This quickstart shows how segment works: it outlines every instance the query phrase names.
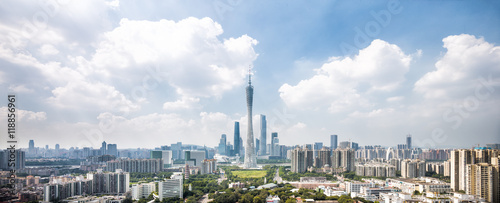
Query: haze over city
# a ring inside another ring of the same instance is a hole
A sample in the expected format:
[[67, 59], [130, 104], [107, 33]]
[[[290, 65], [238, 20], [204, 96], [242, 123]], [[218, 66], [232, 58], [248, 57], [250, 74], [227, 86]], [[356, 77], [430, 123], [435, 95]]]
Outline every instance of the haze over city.
[[[330, 135], [337, 134], [339, 141], [352, 141], [364, 145], [394, 146], [404, 142], [407, 134], [412, 134], [414, 146], [464, 148], [491, 143], [500, 143], [500, 26], [500, 3], [496, 1], [440, 1], [423, 3], [418, 1], [361, 2], [355, 1], [294, 2], [286, 1], [200, 1], [143, 1], [139, 3], [128, 1], [66, 1], [38, 4], [26, 1], [5, 1], [0, 7], [0, 95], [16, 94], [18, 115], [17, 135], [20, 147], [27, 148], [29, 140], [35, 140], [38, 146], [60, 144], [61, 148], [78, 147], [99, 147], [102, 141], [117, 144], [119, 148], [153, 148], [178, 142], [216, 147], [222, 134], [232, 135], [235, 120], [239, 121], [242, 138], [246, 139], [247, 117], [245, 90], [248, 79], [248, 68], [252, 67], [254, 137], [258, 138], [259, 114], [267, 115], [267, 133], [278, 132], [281, 144], [289, 145], [318, 142], [329, 143]], [[7, 100], [0, 105], [0, 113], [7, 115]], [[6, 123], [6, 116], [0, 116], [1, 123]], [[1, 141], [0, 146], [5, 149], [8, 143]]]

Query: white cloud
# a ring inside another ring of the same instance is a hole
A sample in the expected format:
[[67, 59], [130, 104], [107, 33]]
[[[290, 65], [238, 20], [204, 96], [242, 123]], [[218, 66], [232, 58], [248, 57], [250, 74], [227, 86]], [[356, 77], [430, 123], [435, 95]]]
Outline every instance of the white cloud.
[[399, 47], [381, 40], [374, 40], [368, 47], [360, 51], [358, 55], [353, 58], [348, 57], [343, 59], [336, 57], [332, 57], [329, 62], [324, 64], [321, 68], [316, 69], [316, 75], [308, 79], [303, 80], [294, 86], [287, 84], [282, 85], [279, 90], [280, 96], [289, 107], [301, 109], [312, 109], [316, 110], [327, 108], [331, 113], [349, 110], [354, 107], [363, 108], [367, 108], [373, 106], [372, 102], [365, 95], [380, 92], [390, 92], [396, 90], [405, 79], [404, 76], [408, 71], [412, 57], [403, 53]]
[[[46, 113], [44, 112], [36, 112], [25, 110], [20, 109], [16, 108], [16, 110], [17, 122], [30, 121], [43, 121], [47, 119]], [[9, 107], [0, 107], [0, 112], [2, 115], [6, 115], [9, 113], [8, 108]], [[6, 116], [1, 119], [1, 120], [6, 121], [7, 117]]]
[[59, 53], [59, 52], [53, 45], [49, 44], [45, 44], [41, 46], [38, 51], [43, 55], [55, 55]]
[[462, 99], [474, 93], [476, 87], [481, 84], [479, 79], [482, 78], [486, 79], [492, 76], [494, 77], [491, 85], [496, 86], [500, 85], [500, 80], [497, 78], [500, 73], [499, 64], [500, 66], [500, 46], [495, 46], [487, 42], [482, 38], [477, 38], [471, 35], [464, 34], [449, 36], [443, 39], [444, 46], [447, 50], [444, 56], [435, 64], [436, 70], [426, 74], [415, 83], [414, 91], [421, 94], [427, 99], [449, 100], [450, 99]]
[[111, 111], [128, 112], [140, 109], [140, 106], [134, 103], [113, 87], [99, 82], [97, 83], [92, 83], [81, 81], [74, 81], [69, 83], [65, 86], [57, 88], [53, 90], [52, 89], [53, 97], [48, 98], [47, 102], [61, 108], [65, 108], [105, 111]]
[[28, 88], [24, 85], [12, 85], [10, 86], [9, 87], [9, 91], [16, 93], [32, 93], [33, 91], [33, 89]]
[[199, 98], [187, 97], [182, 97], [182, 98], [173, 102], [165, 102], [163, 105], [163, 109], [166, 110], [170, 110], [172, 111], [186, 109], [191, 109], [197, 107], [197, 105], [200, 100]]
[[246, 35], [236, 38], [231, 38], [221, 41], [217, 37], [223, 33], [222, 26], [209, 18], [198, 19], [192, 17], [176, 22], [168, 20], [152, 21], [139, 21], [124, 19], [120, 20], [120, 26], [105, 34], [103, 40], [98, 46], [92, 61], [93, 66], [98, 70], [105, 70], [109, 76], [126, 78], [130, 76], [130, 72], [153, 64], [160, 67], [161, 76], [172, 86], [181, 97], [202, 97], [219, 96], [226, 91], [243, 84], [247, 67], [256, 59], [257, 55], [252, 47], [258, 42]]

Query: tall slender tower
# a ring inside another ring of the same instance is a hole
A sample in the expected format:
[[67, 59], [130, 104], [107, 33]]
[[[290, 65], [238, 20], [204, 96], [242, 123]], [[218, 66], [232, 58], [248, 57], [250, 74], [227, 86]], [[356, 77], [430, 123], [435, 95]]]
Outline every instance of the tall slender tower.
[[248, 85], [246, 88], [247, 107], [248, 115], [248, 124], [247, 137], [247, 141], [245, 149], [244, 168], [256, 168], [257, 166], [255, 151], [254, 139], [253, 134], [252, 112], [253, 94], [253, 87], [251, 84], [251, 79], [250, 68], [249, 70], [249, 80]]
[[267, 133], [267, 129], [266, 116], [261, 114], [260, 117], [261, 125], [261, 130], [260, 145], [259, 154], [262, 155], [262, 156], [267, 154], [266, 152], [266, 148], [267, 144], [266, 141]]

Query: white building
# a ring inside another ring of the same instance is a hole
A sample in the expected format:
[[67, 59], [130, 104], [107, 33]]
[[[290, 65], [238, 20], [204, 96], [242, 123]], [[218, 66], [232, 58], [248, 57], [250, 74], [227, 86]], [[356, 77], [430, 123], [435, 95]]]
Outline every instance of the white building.
[[152, 192], [156, 190], [156, 186], [154, 182], [150, 182], [152, 183], [143, 183], [138, 185], [136, 184], [132, 185], [131, 191], [132, 193], [132, 199], [137, 200], [143, 198], [147, 198]]
[[372, 183], [356, 182], [346, 182], [346, 192], [348, 193], [352, 193], [354, 192], [359, 193], [362, 186], [363, 187], [372, 187], [376, 186]]
[[159, 182], [159, 189], [158, 191], [160, 200], [163, 200], [163, 198], [176, 197], [183, 198], [183, 179], [168, 179], [161, 182]]

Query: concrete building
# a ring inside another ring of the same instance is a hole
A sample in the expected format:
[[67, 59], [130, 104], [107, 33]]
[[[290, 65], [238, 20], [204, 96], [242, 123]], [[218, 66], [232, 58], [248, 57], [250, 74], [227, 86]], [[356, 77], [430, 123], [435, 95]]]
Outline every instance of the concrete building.
[[131, 190], [132, 199], [135, 200], [137, 200], [143, 198], [147, 198], [150, 194], [156, 190], [156, 184], [153, 182], [149, 183], [145, 183], [137, 184], [132, 185]]
[[189, 165], [190, 166], [194, 166], [201, 167], [202, 161], [205, 160], [205, 151], [185, 151], [185, 163]]
[[179, 179], [168, 179], [158, 183], [158, 187], [159, 187], [158, 193], [160, 200], [160, 202], [164, 198], [174, 197], [183, 198], [183, 179], [181, 178]]
[[336, 135], [331, 135], [330, 138], [330, 149], [332, 150], [337, 149], [337, 144], [338, 136]]
[[425, 161], [417, 160], [406, 159], [402, 161], [401, 162], [401, 176], [404, 178], [411, 178], [424, 177], [426, 172]]
[[171, 167], [173, 163], [172, 156], [172, 151], [168, 150], [154, 150], [150, 152], [150, 159], [161, 159], [163, 163], [163, 168], [167, 168]]
[[126, 172], [136, 172], [151, 173], [155, 173], [163, 170], [163, 165], [164, 167], [163, 160], [161, 159], [121, 159], [119, 160], [114, 160], [106, 162], [105, 172], [106, 171], [115, 171], [118, 169], [120, 169]]
[[466, 192], [467, 194], [480, 196], [489, 202], [500, 202], [500, 184], [499, 167], [498, 162], [494, 165], [486, 163], [471, 164], [467, 165], [466, 176]]
[[262, 156], [267, 154], [266, 145], [267, 147], [267, 125], [266, 116], [261, 114], [260, 117], [260, 147], [259, 155], [261, 155]]

